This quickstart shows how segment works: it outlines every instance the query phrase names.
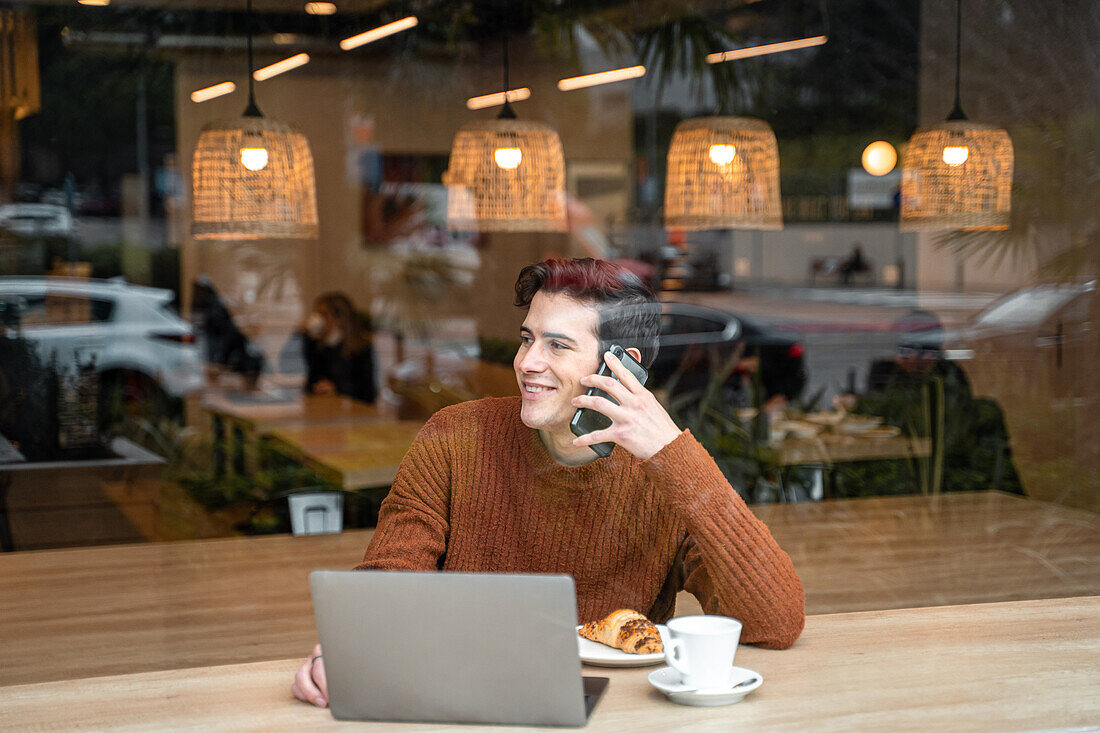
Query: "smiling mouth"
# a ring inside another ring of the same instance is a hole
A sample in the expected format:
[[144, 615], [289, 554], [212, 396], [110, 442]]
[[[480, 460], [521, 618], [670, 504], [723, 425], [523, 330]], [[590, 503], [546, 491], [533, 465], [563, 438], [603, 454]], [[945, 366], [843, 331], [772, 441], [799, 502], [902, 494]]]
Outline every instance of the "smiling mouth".
[[555, 390], [553, 389], [555, 388], [536, 385], [524, 384], [523, 387], [524, 392], [528, 394], [540, 394]]

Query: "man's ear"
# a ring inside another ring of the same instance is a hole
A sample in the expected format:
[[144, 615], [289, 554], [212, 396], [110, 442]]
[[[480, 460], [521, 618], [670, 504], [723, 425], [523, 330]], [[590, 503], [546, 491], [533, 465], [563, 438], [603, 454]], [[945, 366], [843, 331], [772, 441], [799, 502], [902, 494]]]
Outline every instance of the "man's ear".
[[641, 363], [641, 357], [640, 350], [634, 347], [629, 347], [624, 350], [628, 354], [638, 362]]

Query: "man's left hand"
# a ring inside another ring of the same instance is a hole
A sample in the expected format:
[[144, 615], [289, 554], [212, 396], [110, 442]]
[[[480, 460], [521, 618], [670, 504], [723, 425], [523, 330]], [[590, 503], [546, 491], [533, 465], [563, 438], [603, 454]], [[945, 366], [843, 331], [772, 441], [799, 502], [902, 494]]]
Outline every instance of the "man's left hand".
[[594, 409], [612, 420], [612, 426], [574, 439], [574, 445], [586, 446], [609, 441], [616, 443], [641, 460], [646, 460], [674, 440], [681, 432], [661, 404], [613, 354], [606, 352], [603, 359], [617, 379], [593, 374], [581, 379], [581, 385], [601, 389], [618, 401], [618, 405], [603, 397], [582, 395], [572, 399], [573, 407]]

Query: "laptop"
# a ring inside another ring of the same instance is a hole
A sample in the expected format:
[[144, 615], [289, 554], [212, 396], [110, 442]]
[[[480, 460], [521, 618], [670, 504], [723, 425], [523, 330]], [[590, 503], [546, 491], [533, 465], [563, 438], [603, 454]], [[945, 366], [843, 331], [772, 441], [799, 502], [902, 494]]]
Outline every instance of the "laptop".
[[314, 570], [309, 576], [319, 637], [323, 650], [330, 709], [336, 719], [353, 720], [583, 726], [608, 685], [607, 677], [582, 678], [576, 631], [577, 622], [574, 581], [570, 576], [425, 572]]

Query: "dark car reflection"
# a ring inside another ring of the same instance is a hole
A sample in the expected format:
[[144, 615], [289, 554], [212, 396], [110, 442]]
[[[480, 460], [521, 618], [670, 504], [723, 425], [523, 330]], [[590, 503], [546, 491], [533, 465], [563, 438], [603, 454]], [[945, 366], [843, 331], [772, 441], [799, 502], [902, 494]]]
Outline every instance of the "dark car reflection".
[[759, 323], [740, 315], [701, 306], [667, 302], [662, 306], [661, 347], [651, 370], [650, 385], [668, 390], [671, 395], [704, 388], [712, 378], [721, 377], [728, 399], [736, 399], [743, 406], [751, 406], [754, 400], [751, 390], [756, 380], [762, 387], [761, 403], [779, 396], [792, 402], [801, 396], [807, 381], [802, 342], [776, 329]]

